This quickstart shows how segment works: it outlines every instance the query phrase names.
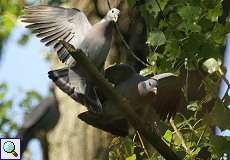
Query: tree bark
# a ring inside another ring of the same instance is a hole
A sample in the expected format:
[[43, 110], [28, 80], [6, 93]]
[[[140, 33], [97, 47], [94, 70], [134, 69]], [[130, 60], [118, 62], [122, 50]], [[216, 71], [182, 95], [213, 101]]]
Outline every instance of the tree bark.
[[[111, 141], [111, 136], [102, 131], [91, 127], [83, 122], [77, 118], [77, 115], [85, 110], [86, 108], [75, 102], [64, 93], [58, 89], [56, 89], [57, 96], [59, 100], [60, 104], [60, 108], [61, 116], [58, 125], [48, 135], [49, 149], [49, 160], [61, 160], [65, 159], [72, 160], [94, 160], [97, 156], [99, 160], [104, 159], [108, 159], [108, 153], [106, 153], [107, 149], [106, 148]], [[111, 1], [111, 7], [115, 7], [121, 10], [121, 15], [118, 22], [121, 30], [122, 34], [125, 34], [125, 37], [129, 44], [132, 49], [137, 53], [139, 57], [145, 59], [146, 55], [145, 48], [146, 35], [145, 30], [145, 26], [142, 18], [137, 14], [133, 14], [136, 16], [132, 17], [133, 21], [132, 22], [136, 24], [131, 26], [131, 22], [127, 3], [126, 1], [116, 0]], [[71, 7], [75, 7], [83, 11], [87, 16], [92, 24], [94, 24], [100, 20], [106, 13], [109, 9], [107, 2], [107, 0], [70, 0]], [[136, 60], [131, 57], [132, 56], [126, 54], [127, 52], [125, 48], [114, 30], [113, 38], [113, 42], [108, 56], [104, 67], [110, 66], [111, 64], [123, 62], [133, 64], [136, 68]], [[58, 62], [55, 54], [53, 60], [54, 69], [61, 68], [56, 65], [61, 63]]]
[[59, 107], [60, 107], [61, 116], [58, 124], [53, 131], [48, 134], [49, 146], [50, 150], [49, 151], [49, 160], [61, 160], [65, 159], [72, 160], [92, 160], [98, 157], [103, 156], [101, 152], [105, 149], [109, 142], [109, 135], [104, 132], [97, 129], [91, 127], [83, 122], [77, 118], [77, 115], [82, 112], [85, 111], [85, 107], [78, 104], [66, 95], [59, 89], [56, 91], [58, 99], [60, 103]]
[[[106, 148], [109, 144], [111, 140], [111, 135], [108, 134], [100, 130], [94, 128], [81, 121], [81, 120], [76, 116], [86, 110], [85, 107], [79, 104], [73, 100], [68, 96], [56, 87], [56, 92], [60, 105], [59, 104], [61, 116], [57, 126], [48, 134], [49, 150], [49, 160], [85, 160], [104, 159], [108, 159], [108, 153], [106, 153]], [[75, 7], [80, 9], [90, 17], [89, 19], [94, 23], [99, 19], [95, 14], [94, 4], [89, 0], [80, 0], [75, 2], [71, 7]], [[61, 68], [60, 63], [57, 59], [54, 53], [53, 58], [53, 65], [55, 69]]]

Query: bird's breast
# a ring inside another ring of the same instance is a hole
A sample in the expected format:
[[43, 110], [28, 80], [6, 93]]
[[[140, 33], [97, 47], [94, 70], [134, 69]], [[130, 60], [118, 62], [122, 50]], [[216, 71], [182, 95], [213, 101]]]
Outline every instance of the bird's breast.
[[[112, 29], [110, 25], [105, 26], [97, 25], [99, 26], [94, 27], [86, 36], [84, 40], [82, 42], [79, 48], [81, 48], [86, 54], [89, 58], [98, 68], [101, 67], [104, 63], [108, 54], [109, 50], [111, 46], [112, 34]], [[104, 27], [106, 28], [103, 28]]]

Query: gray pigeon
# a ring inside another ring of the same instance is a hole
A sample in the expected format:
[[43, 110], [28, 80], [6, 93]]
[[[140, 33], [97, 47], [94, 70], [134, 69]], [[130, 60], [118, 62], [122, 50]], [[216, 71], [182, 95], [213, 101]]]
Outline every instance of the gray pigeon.
[[59, 104], [56, 98], [55, 93], [54, 96], [51, 96], [42, 100], [39, 104], [40, 105], [36, 106], [28, 116], [23, 125], [20, 129], [19, 128], [18, 134], [16, 137], [21, 139], [21, 152], [22, 154], [25, 150], [29, 141], [33, 138], [44, 138], [44, 135], [49, 131], [55, 127], [58, 122], [60, 115], [59, 108]]
[[[68, 65], [68, 67], [53, 71], [49, 71], [49, 78], [51, 78], [61, 90], [70, 95], [74, 93], [76, 96], [79, 92], [79, 97], [76, 99], [87, 106], [89, 110], [96, 112], [101, 110], [101, 106], [100, 102], [97, 97], [94, 85], [87, 77], [87, 75], [84, 71], [84, 69], [79, 67], [76, 63], [74, 59], [70, 56], [67, 50], [59, 43], [59, 39], [62, 39], [71, 44], [76, 48], [83, 50], [90, 60], [95, 64], [98, 69], [102, 68], [105, 61], [111, 45], [112, 35], [113, 22], [117, 22], [120, 11], [118, 9], [114, 8], [108, 11], [105, 17], [100, 21], [92, 26], [88, 20], [85, 14], [78, 9], [74, 8], [51, 7], [49, 6], [31, 6], [25, 8], [25, 15], [22, 16], [22, 22], [29, 23], [26, 27], [31, 29], [33, 33], [35, 33], [37, 37], [41, 38], [41, 42], [44, 42], [46, 46], [51, 46], [55, 49], [60, 60]], [[69, 92], [66, 88], [62, 82], [62, 78], [66, 80], [75, 88]], [[86, 99], [81, 99], [84, 97], [89, 97], [94, 100], [100, 108], [93, 108], [91, 103]], [[85, 95], [87, 96], [81, 96], [81, 94]]]
[[[181, 88], [182, 85], [178, 77], [171, 73], [165, 73], [161, 74], [148, 78], [142, 76], [138, 74], [131, 68], [128, 65], [122, 64], [117, 66], [111, 67], [105, 70], [105, 75], [109, 81], [113, 83], [118, 93], [125, 97], [129, 100], [131, 105], [138, 115], [148, 121], [151, 121], [151, 119], [155, 119], [154, 110], [158, 114], [160, 119], [164, 120], [169, 119], [174, 116], [178, 109], [180, 101], [182, 95]], [[113, 102], [109, 99], [103, 97], [99, 97], [102, 99], [102, 113], [94, 113], [90, 111], [84, 112], [78, 115], [80, 119], [93, 126], [119, 136], [127, 136], [129, 128], [128, 122], [124, 116]]]

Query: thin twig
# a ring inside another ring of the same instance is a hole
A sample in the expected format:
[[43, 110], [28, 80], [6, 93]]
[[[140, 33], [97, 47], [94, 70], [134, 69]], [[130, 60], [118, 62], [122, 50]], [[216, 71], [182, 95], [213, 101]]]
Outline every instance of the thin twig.
[[224, 102], [224, 101], [228, 95], [228, 93], [230, 89], [230, 82], [228, 80], [225, 76], [222, 70], [220, 69], [222, 68], [219, 68], [218, 72], [225, 83], [226, 83], [227, 87], [227, 88], [224, 95], [221, 99], [222, 102]]
[[110, 10], [111, 8], [110, 0], [107, 0], [107, 3]]
[[171, 117], [170, 122], [170, 123], [176, 134], [180, 140], [182, 145], [186, 151], [187, 153], [191, 154], [191, 150], [187, 147], [184, 139], [182, 135], [178, 129], [177, 128], [175, 124], [174, 123], [173, 119]]
[[[200, 71], [199, 67], [196, 67], [200, 65], [193, 63], [195, 62], [192, 62], [195, 67], [199, 69], [197, 70], [199, 74], [202, 78], [202, 82], [209, 88], [212, 93], [212, 94], [216, 99], [218, 102], [223, 104], [223, 103], [222, 99], [218, 96], [216, 95], [214, 87], [210, 85], [206, 79], [205, 80], [205, 75]], [[224, 78], [225, 83], [229, 86], [227, 87], [230, 88], [230, 84], [228, 80], [227, 80], [225, 76], [220, 76], [223, 78]], [[221, 75], [223, 74], [224, 75], [221, 69], [220, 71], [219, 71]]]
[[133, 135], [135, 136], [132, 138], [132, 140], [134, 143], [136, 138], [137, 133]]
[[128, 51], [128, 53], [129, 53], [138, 61], [142, 64], [147, 67], [151, 65], [149, 64], [148, 64], [143, 61], [138, 57], [136, 55], [130, 47], [124, 38], [124, 37], [120, 31], [120, 30], [117, 24], [115, 24], [116, 29], [119, 36], [122, 42]]
[[230, 88], [228, 86], [227, 88], [224, 95], [221, 99], [221, 100], [223, 103], [228, 95]]
[[150, 157], [144, 144], [141, 136], [137, 130], [137, 134], [143, 148], [145, 153], [146, 154], [148, 159], [150, 158]]
[[[161, 16], [162, 16], [164, 20], [166, 19], [163, 13], [163, 11], [158, 1], [159, 0], [155, 0], [159, 9], [160, 9]], [[167, 21], [166, 23], [168, 23]]]
[[201, 135], [198, 140], [197, 142], [197, 146], [198, 146], [200, 142], [206, 131], [208, 127], [208, 125], [206, 125], [202, 133], [201, 134]]
[[[136, 55], [132, 49], [130, 47], [126, 41], [120, 30], [118, 25], [117, 24], [116, 22], [115, 27], [120, 39], [128, 51], [129, 54], [130, 52], [131, 56], [132, 56], [139, 62], [145, 66], [147, 67], [151, 65], [147, 63], [146, 63], [138, 57]], [[110, 10], [111, 8], [110, 0], [107, 0], [107, 3], [109, 7]]]

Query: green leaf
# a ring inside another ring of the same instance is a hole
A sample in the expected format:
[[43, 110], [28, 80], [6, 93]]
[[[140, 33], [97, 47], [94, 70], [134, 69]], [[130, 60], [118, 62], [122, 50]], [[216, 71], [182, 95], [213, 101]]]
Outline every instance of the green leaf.
[[166, 38], [163, 32], [159, 31], [154, 31], [150, 33], [148, 37], [147, 44], [150, 46], [158, 46], [162, 45], [166, 43]]
[[192, 6], [186, 5], [188, 6], [184, 6], [177, 9], [179, 10], [177, 12], [181, 17], [183, 19], [186, 21], [193, 22], [198, 20], [201, 13], [201, 8], [199, 7]]
[[212, 37], [211, 37], [214, 42], [218, 44], [224, 45], [226, 40], [226, 34], [230, 32], [230, 28], [228, 22], [225, 26], [221, 24], [216, 23], [218, 24], [215, 24], [215, 25], [211, 34], [212, 34]]
[[200, 107], [199, 106], [199, 102], [198, 101], [195, 101], [191, 102], [188, 106], [187, 104], [187, 109], [193, 111], [193, 112], [197, 111]]
[[221, 2], [218, 0], [204, 0], [202, 1], [203, 5], [205, 5], [206, 8], [208, 8], [212, 9], [216, 7], [218, 5], [218, 1]]
[[5, 96], [8, 90], [8, 87], [6, 83], [2, 83], [1, 85], [0, 83], [0, 100], [2, 100]]
[[23, 34], [19, 40], [16, 42], [21, 45], [25, 45], [28, 41], [29, 39], [29, 35], [27, 34]]
[[26, 94], [25, 98], [24, 98], [20, 104], [20, 106], [24, 108], [27, 113], [28, 111], [28, 113], [32, 111], [30, 110], [42, 100], [42, 96], [38, 93], [35, 91], [28, 91]]
[[163, 137], [167, 142], [169, 145], [171, 143], [172, 137], [172, 132], [169, 130], [167, 130], [164, 135]]
[[120, 139], [118, 137], [114, 137], [116, 138], [113, 138], [111, 143], [114, 145], [116, 145], [120, 143]]
[[136, 154], [133, 154], [133, 155], [126, 158], [125, 160], [136, 160]]
[[125, 138], [123, 142], [124, 149], [127, 156], [133, 155], [134, 153], [135, 145], [133, 141], [129, 138]]
[[[158, 13], [159, 11], [160, 13], [160, 9], [156, 1], [155, 0], [153, 1], [147, 1], [145, 4], [146, 9], [149, 13], [154, 15], [154, 17], [156, 17]], [[167, 4], [169, 0], [160, 0], [162, 1], [158, 1], [160, 5], [161, 9], [164, 9]]]
[[4, 101], [1, 103], [0, 104], [0, 117], [2, 117], [6, 115], [7, 110], [11, 107], [13, 102], [11, 101], [13, 100], [7, 100], [9, 101]]
[[221, 16], [222, 12], [222, 5], [220, 0], [219, 3], [215, 4], [215, 7], [213, 9], [209, 9], [208, 11], [207, 18], [211, 20], [213, 22], [217, 22], [218, 21], [218, 17]]
[[230, 110], [221, 103], [217, 102], [216, 103], [216, 104], [213, 110], [212, 111], [212, 115], [214, 123], [215, 124], [221, 128], [227, 129], [225, 128], [230, 128]]
[[178, 26], [178, 29], [187, 33], [187, 32], [191, 31], [192, 32], [199, 32], [201, 31], [201, 27], [198, 24], [198, 23], [200, 16], [201, 12], [201, 8], [200, 7], [190, 6], [189, 5], [182, 7], [178, 8], [178, 11], [177, 11], [180, 16], [184, 21]]
[[210, 58], [204, 62], [203, 63], [202, 67], [204, 71], [209, 72], [207, 73], [212, 74], [220, 69], [221, 63], [222, 62], [215, 60], [217, 59], [211, 58]]
[[3, 24], [6, 32], [9, 33], [12, 29], [15, 24], [15, 23], [17, 19], [15, 15], [13, 13], [9, 12], [5, 12], [3, 16]]
[[212, 148], [213, 152], [215, 152], [220, 156], [218, 157], [223, 156], [224, 152], [225, 153], [229, 155], [230, 155], [230, 139], [225, 137], [216, 136], [212, 136], [210, 139], [210, 143], [212, 144]]

